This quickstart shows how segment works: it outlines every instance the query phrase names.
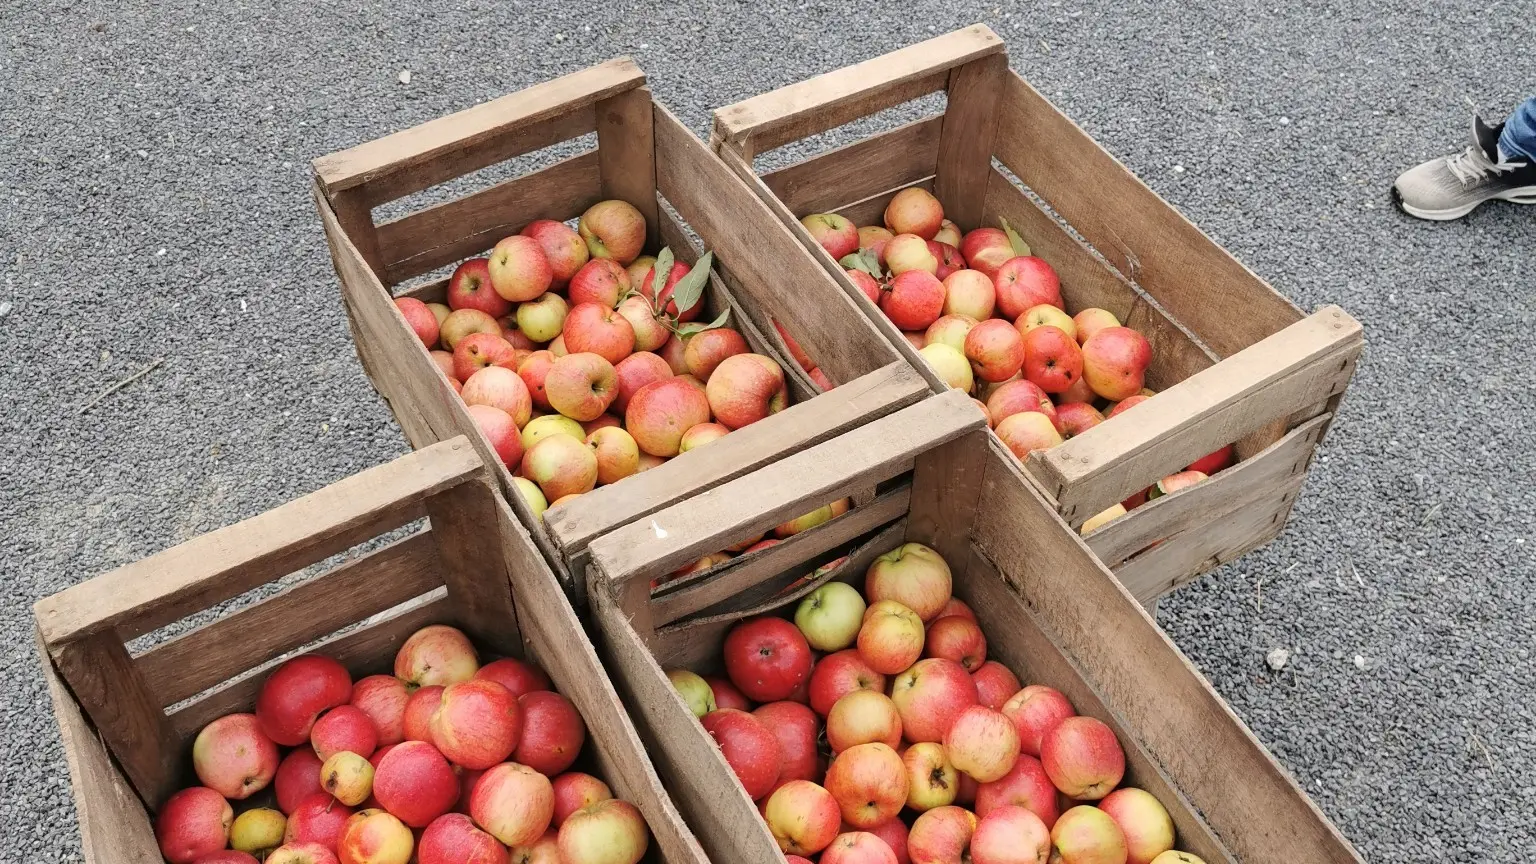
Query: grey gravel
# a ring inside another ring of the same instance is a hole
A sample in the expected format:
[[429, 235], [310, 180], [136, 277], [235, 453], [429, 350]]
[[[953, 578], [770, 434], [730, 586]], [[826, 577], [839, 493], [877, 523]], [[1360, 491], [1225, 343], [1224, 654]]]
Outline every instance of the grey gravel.
[[[1366, 323], [1369, 351], [1288, 530], [1276, 543], [1163, 602], [1158, 620], [1368, 859], [1509, 862], [1527, 858], [1536, 803], [1532, 651], [1536, 438], [1530, 434], [1536, 243], [1531, 212], [1495, 204], [1454, 225], [1418, 225], [1389, 208], [1386, 186], [1404, 166], [1463, 144], [1471, 101], [1497, 114], [1528, 94], [1536, 80], [1528, 7], [1511, 2], [1360, 0], [1307, 3], [1052, 2], [1004, 7], [953, 0], [831, 8], [791, 3], [356, 3], [46, 1], [0, 6], [0, 304], [6, 304], [0, 422], [0, 634], [5, 645], [0, 861], [78, 859], [68, 780], [37, 669], [29, 615], [34, 600], [99, 572], [266, 509], [405, 451], [402, 437], [356, 364], [308, 192], [309, 159], [624, 52], [647, 68], [655, 92], [699, 132], [715, 106], [981, 19], [1010, 40], [1012, 64], [1187, 215], [1303, 307], [1338, 302]], [[79, 406], [160, 356], [166, 363], [79, 417]], [[1281, 669], [1265, 659], [1277, 645], [1291, 652]]]

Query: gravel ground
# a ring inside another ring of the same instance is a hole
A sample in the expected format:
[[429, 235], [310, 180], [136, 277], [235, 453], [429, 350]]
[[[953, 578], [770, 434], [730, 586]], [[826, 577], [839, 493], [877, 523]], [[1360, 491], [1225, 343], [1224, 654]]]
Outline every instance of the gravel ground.
[[[981, 19], [1010, 41], [1012, 64], [1215, 238], [1305, 308], [1337, 301], [1367, 325], [1369, 352], [1288, 531], [1276, 543], [1163, 603], [1159, 621], [1369, 860], [1518, 861], [1532, 844], [1536, 753], [1530, 631], [1536, 499], [1524, 470], [1536, 462], [1529, 380], [1536, 248], [1530, 213], [1496, 204], [1455, 225], [1418, 225], [1387, 206], [1386, 185], [1399, 169], [1464, 142], [1470, 102], [1499, 112], [1526, 94], [1536, 77], [1520, 4], [1389, 0], [1288, 4], [1064, 1], [1017, 9], [950, 0], [834, 12], [781, 2], [614, 3], [558, 9], [470, 0], [423, 12], [416, 3], [310, 4], [58, 0], [0, 8], [0, 197], [0, 338], [4, 345], [0, 461], [0, 633], [10, 685], [0, 691], [5, 730], [0, 794], [0, 861], [78, 859], [67, 775], [36, 665], [29, 610], [34, 600], [94, 574], [258, 512], [404, 452], [403, 439], [355, 361], [307, 188], [309, 159], [621, 53], [637, 57], [659, 97], [700, 132], [712, 107]], [[160, 367], [82, 414], [81, 407], [111, 385], [162, 358]], [[1273, 648], [1292, 652], [1279, 675], [1264, 664]]]

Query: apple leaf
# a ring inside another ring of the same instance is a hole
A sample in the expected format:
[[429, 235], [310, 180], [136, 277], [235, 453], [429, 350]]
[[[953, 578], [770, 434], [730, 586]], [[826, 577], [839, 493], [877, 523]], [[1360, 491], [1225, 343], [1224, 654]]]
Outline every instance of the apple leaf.
[[1021, 256], [1031, 256], [1031, 249], [1023, 239], [1005, 218], [1000, 218], [1001, 226], [1007, 235], [1010, 243], [1016, 255]]
[[684, 324], [675, 331], [679, 337], [687, 337], [706, 330], [722, 327], [728, 321], [731, 309], [727, 308], [713, 321], [707, 324], [703, 324], [696, 322]]
[[670, 247], [663, 247], [652, 267], [652, 290], [651, 295], [653, 308], [659, 310], [664, 307], [658, 307], [655, 302], [660, 296], [673, 267], [674, 257]]
[[702, 298], [704, 287], [708, 280], [712, 264], [712, 252], [706, 252], [695, 264], [688, 274], [677, 282], [671, 299], [676, 305], [679, 313], [687, 311], [695, 306]]
[[878, 257], [870, 250], [866, 249], [850, 253], [839, 260], [839, 264], [847, 270], [857, 270], [865, 273], [878, 280], [884, 278], [879, 266]]

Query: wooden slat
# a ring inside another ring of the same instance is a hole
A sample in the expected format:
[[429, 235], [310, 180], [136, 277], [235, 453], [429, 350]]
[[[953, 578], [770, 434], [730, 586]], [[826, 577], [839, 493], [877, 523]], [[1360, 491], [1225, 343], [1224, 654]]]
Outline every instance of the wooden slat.
[[618, 198], [633, 204], [645, 218], [648, 232], [648, 245], [654, 245], [659, 235], [659, 210], [656, 192], [656, 158], [654, 142], [652, 97], [649, 88], [640, 87], [599, 102], [596, 107], [596, 118], [602, 199]]
[[254, 662], [280, 656], [356, 622], [442, 585], [442, 574], [433, 537], [424, 531], [300, 583], [270, 598], [210, 622], [135, 657], [135, 662], [159, 705], [169, 707], [248, 670]]
[[1301, 311], [1199, 230], [1015, 73], [1009, 76], [995, 156], [1044, 199], [1115, 266], [1157, 298], [1160, 303], [1224, 358], [1302, 319]]
[[547, 512], [545, 524], [565, 555], [573, 558], [600, 537], [624, 525], [647, 517], [669, 504], [695, 496], [821, 442], [834, 438], [861, 424], [915, 403], [929, 393], [926, 383], [908, 365], [893, 364], [736, 431], [704, 447], [684, 453], [658, 467], [626, 479], [623, 483], [599, 488], [566, 505]]
[[1086, 543], [1105, 564], [1112, 567], [1151, 543], [1189, 528], [1207, 528], [1230, 512], [1261, 498], [1272, 496], [1277, 487], [1305, 473], [1329, 414], [1313, 419], [1292, 431], [1265, 451], [1194, 486], [1145, 504], [1126, 516], [1115, 520], [1087, 535]]
[[951, 69], [990, 54], [1000, 54], [1006, 49], [1002, 41], [987, 26], [979, 24], [772, 91], [715, 111], [714, 135], [750, 158], [789, 142], [822, 132], [946, 87]]
[[936, 168], [935, 193], [944, 206], [946, 216], [965, 232], [981, 225], [988, 181], [992, 170], [992, 158], [1008, 64], [1006, 54], [992, 54], [953, 69], [948, 80], [948, 96]]
[[503, 655], [515, 655], [521, 648], [518, 619], [513, 600], [511, 577], [503, 547], [487, 530], [499, 521], [495, 492], [482, 477], [426, 499], [426, 508], [442, 569], [442, 575], [457, 620], [476, 641]]
[[935, 115], [818, 155], [764, 175], [761, 179], [797, 218], [813, 213], [830, 212], [854, 202], [898, 188], [933, 175], [938, 157], [940, 136], [944, 121], [943, 115]]
[[314, 161], [314, 171], [327, 195], [358, 186], [365, 186], [364, 199], [373, 207], [513, 157], [594, 131], [595, 119], [592, 104], [645, 83], [645, 75], [629, 58], [620, 58], [526, 89]]
[[892, 476], [890, 469], [915, 455], [984, 426], [984, 419], [970, 398], [955, 390], [923, 401], [829, 441], [780, 460], [769, 468], [726, 483], [640, 521], [618, 529], [590, 544], [591, 561], [613, 583], [654, 578], [743, 537], [757, 534], [820, 505], [848, 494], [853, 488]]
[[1006, 574], [1009, 582], [1061, 650], [1085, 673], [1104, 701], [1135, 733], [1150, 757], [1199, 810], [1212, 829], [1238, 860], [1260, 862], [1356, 862], [1360, 860], [1345, 840], [1118, 582], [1093, 558], [1079, 538], [1067, 530], [1011, 462], [1000, 454], [988, 470], [974, 538], [980, 550]]
[[316, 562], [420, 516], [422, 498], [465, 481], [483, 468], [468, 441], [454, 440], [365, 471], [258, 516], [209, 533], [46, 598], [35, 606], [40, 628], [49, 646], [114, 629], [121, 639], [130, 639]]
[[1141, 404], [1135, 410], [1109, 420], [1053, 449], [1031, 453], [1027, 469], [1056, 500], [1067, 521], [1075, 526], [1133, 492], [1272, 421], [1326, 400], [1346, 387], [1364, 343], [1359, 323], [1332, 305]]
[[963, 577], [969, 558], [970, 531], [976, 520], [976, 510], [986, 472], [989, 430], [983, 427], [951, 442], [918, 455], [915, 462], [911, 510], [908, 519], [908, 540], [923, 543], [936, 550], [950, 565], [955, 578]]
[[[890, 201], [900, 189], [889, 189], [870, 197], [838, 207], [835, 211], [860, 226], [883, 224], [883, 214]], [[906, 185], [932, 192], [934, 188], [934, 178], [928, 177]], [[835, 275], [843, 274], [843, 269], [839, 266]]]
[[399, 290], [394, 293], [395, 298], [411, 298], [420, 300], [425, 303], [445, 303], [446, 293], [449, 277], [445, 277], [420, 284], [410, 288]]
[[361, 195], [361, 190], [355, 188], [338, 192], [331, 201], [341, 227], [353, 240], [363, 258], [372, 270], [382, 278], [386, 271], [386, 263], [380, 249], [379, 233], [372, 216], [371, 208]]
[[379, 244], [388, 262], [385, 282], [395, 284], [488, 250], [505, 237], [516, 233], [529, 223], [542, 218], [561, 221], [580, 215], [585, 209], [602, 198], [598, 151], [590, 150], [537, 171], [498, 184], [480, 192], [415, 212], [378, 227]]

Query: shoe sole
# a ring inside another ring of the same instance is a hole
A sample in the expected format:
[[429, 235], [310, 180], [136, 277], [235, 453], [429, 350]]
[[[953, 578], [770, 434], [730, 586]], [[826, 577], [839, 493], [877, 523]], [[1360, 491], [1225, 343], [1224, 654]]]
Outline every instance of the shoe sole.
[[1398, 207], [1408, 214], [1417, 218], [1430, 221], [1450, 221], [1464, 217], [1486, 201], [1499, 200], [1514, 204], [1536, 205], [1536, 185], [1505, 190], [1486, 199], [1476, 201], [1461, 207], [1442, 210], [1428, 210], [1414, 207], [1404, 202], [1397, 188], [1393, 185], [1391, 195]]

